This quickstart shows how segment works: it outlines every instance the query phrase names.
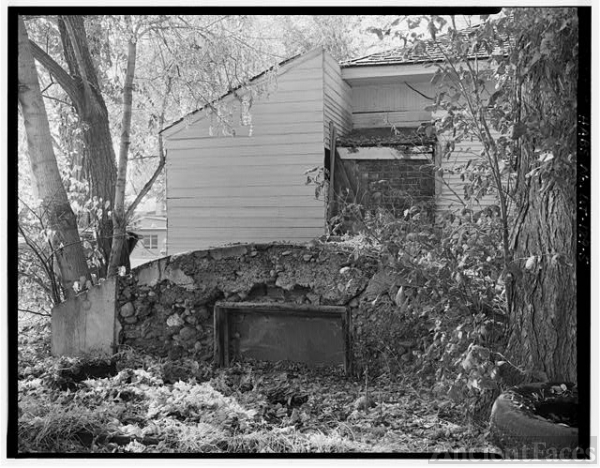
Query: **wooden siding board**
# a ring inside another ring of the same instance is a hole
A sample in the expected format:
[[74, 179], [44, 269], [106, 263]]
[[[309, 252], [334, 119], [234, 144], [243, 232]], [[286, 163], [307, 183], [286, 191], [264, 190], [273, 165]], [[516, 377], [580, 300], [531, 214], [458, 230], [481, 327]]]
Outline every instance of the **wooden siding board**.
[[418, 127], [420, 123], [431, 121], [430, 113], [423, 111], [398, 111], [396, 112], [379, 112], [359, 113], [355, 112], [353, 115], [353, 120], [354, 128], [373, 128], [384, 127], [394, 125], [398, 127]]
[[[253, 130], [258, 131], [256, 122], [260, 122], [262, 116], [276, 114], [281, 114], [288, 115], [298, 113], [312, 113], [311, 121], [322, 119], [322, 99], [307, 101], [302, 100], [284, 103], [276, 102], [265, 104], [273, 107], [272, 112], [264, 109], [265, 105], [259, 107], [255, 104], [251, 112], [253, 123]], [[239, 126], [240, 117], [240, 113], [236, 112], [228, 122], [228, 126], [216, 119], [206, 119], [202, 121], [202, 125], [191, 126], [185, 131], [180, 132], [177, 136], [166, 140], [167, 144], [185, 139], [203, 137], [212, 139], [229, 138], [221, 133], [221, 128], [233, 129], [238, 133], [245, 127]], [[293, 122], [293, 118], [286, 122]]]
[[[204, 221], [210, 224], [210, 228], [204, 226], [203, 231], [207, 229], [232, 228], [237, 228], [244, 230], [251, 228], [263, 228], [268, 227], [269, 229], [282, 228], [304, 228], [312, 226], [322, 226], [322, 212], [317, 212], [312, 218], [304, 217], [302, 219], [291, 217], [284, 218], [274, 217], [253, 217], [225, 218], [221, 217], [208, 219]], [[192, 229], [196, 228], [197, 224], [188, 218], [183, 219], [175, 218], [170, 226], [173, 231], [178, 228], [183, 229]]]
[[230, 138], [231, 128], [238, 137], [273, 135], [284, 133], [288, 133], [299, 127], [303, 127], [311, 131], [315, 131], [316, 127], [323, 121], [322, 113], [318, 113], [313, 110], [308, 112], [299, 112], [292, 114], [288, 112], [277, 112], [260, 115], [253, 114], [251, 125], [241, 125], [238, 117], [228, 124], [231, 126], [227, 128], [227, 135], [221, 131], [227, 127], [217, 122], [210, 130], [208, 126], [204, 128], [191, 127], [186, 131], [178, 133], [179, 138], [175, 138], [167, 141], [175, 141], [183, 139], [198, 138], [221, 138], [225, 137]]
[[339, 71], [334, 70], [331, 64], [327, 62], [325, 70], [325, 79], [331, 95], [335, 96], [336, 100], [342, 103], [345, 108], [352, 108], [353, 105], [351, 93], [351, 89], [341, 78]]
[[[188, 179], [185, 183], [172, 190], [173, 197], [178, 197], [183, 196], [187, 193], [194, 194], [197, 196], [201, 195], [205, 191], [201, 188], [198, 188], [198, 185], [202, 184], [204, 188], [217, 188], [221, 187], [224, 193], [239, 186], [241, 182], [231, 179], [222, 178], [211, 182], [207, 182], [203, 181], [194, 183]], [[285, 192], [287, 186], [300, 183], [306, 180], [306, 176], [303, 177], [287, 177], [275, 184], [269, 181], [261, 180], [251, 180], [243, 185], [253, 190], [260, 188], [269, 188], [272, 194]]]
[[[394, 125], [398, 127], [414, 127], [431, 120], [431, 112], [424, 111], [425, 107], [431, 103], [430, 101], [409, 88], [403, 82], [392, 85], [362, 86], [353, 86], [352, 91], [352, 106], [354, 128], [373, 128]], [[424, 81], [410, 84], [425, 94], [433, 97], [435, 93], [430, 84]]]
[[169, 149], [193, 149], [197, 148], [204, 152], [214, 149], [220, 148], [255, 147], [266, 147], [270, 145], [301, 145], [313, 142], [316, 136], [320, 142], [322, 136], [320, 132], [309, 132], [305, 133], [291, 133], [280, 135], [246, 136], [207, 138], [191, 138], [183, 140], [170, 140], [167, 145]]
[[329, 112], [336, 115], [346, 128], [352, 129], [352, 115], [351, 111], [346, 108], [342, 107], [339, 103], [333, 100], [330, 96], [325, 96], [325, 102], [329, 109]]
[[[287, 197], [283, 200], [279, 197], [274, 196], [268, 197], [237, 197], [219, 198], [215, 197], [177, 198], [168, 199], [169, 209], [186, 217], [196, 217], [200, 218], [230, 216], [242, 216], [246, 217], [267, 215], [288, 216], [292, 213], [296, 215], [312, 215], [316, 209], [321, 209], [324, 204], [323, 200], [315, 200], [314, 195]], [[243, 216], [240, 211], [247, 211]]]
[[267, 146], [259, 147], [240, 145], [236, 143], [227, 149], [222, 148], [217, 151], [205, 150], [190, 145], [186, 148], [170, 149], [167, 161], [167, 167], [171, 167], [172, 164], [179, 164], [184, 165], [203, 158], [203, 157], [212, 158], [227, 157], [250, 158], [258, 156], [278, 156], [285, 158], [296, 156], [302, 161], [315, 157], [315, 155], [322, 152], [322, 143], [315, 138], [315, 142], [308, 142], [303, 145], [286, 145], [282, 143], [275, 143]]
[[[187, 162], [175, 161], [168, 166], [170, 170], [177, 170], [181, 169], [190, 171], [195, 170], [201, 170], [217, 168], [221, 168], [224, 163], [237, 167], [269, 167], [274, 165], [299, 167], [301, 171], [308, 165], [304, 160], [305, 156], [313, 156], [313, 154], [292, 154], [279, 157], [277, 155], [248, 157], [248, 156], [229, 155], [220, 157], [218, 156], [208, 158], [197, 158], [189, 159]], [[313, 166], [309, 161], [308, 166]]]
[[[483, 149], [483, 145], [477, 138], [469, 141], [463, 141], [456, 144], [455, 149], [448, 158], [443, 156], [440, 162], [441, 166], [444, 170], [443, 179], [450, 187], [442, 183], [440, 187], [436, 204], [438, 210], [449, 210], [462, 209], [462, 204], [456, 198], [452, 191], [456, 192], [459, 196], [463, 197], [465, 181], [461, 179], [460, 174], [456, 173], [453, 174], [448, 171], [457, 171], [471, 160], [473, 165], [482, 160], [481, 152]], [[490, 205], [498, 203], [496, 194], [492, 193], [484, 196], [477, 200], [464, 200], [467, 205], [473, 209], [477, 210]], [[444, 146], [444, 135], [440, 135], [440, 146]], [[499, 136], [499, 133], [495, 131], [491, 134], [495, 137]]]
[[217, 187], [220, 185], [224, 187], [235, 187], [241, 184], [247, 187], [285, 187], [287, 184], [298, 185], [306, 182], [307, 177], [303, 170], [297, 170], [293, 166], [289, 172], [282, 171], [291, 167], [287, 166], [281, 166], [277, 172], [249, 172], [245, 174], [239, 172], [228, 174], [213, 168], [212, 171], [203, 171], [202, 174], [195, 174], [185, 170], [179, 171], [172, 171], [172, 176], [177, 177], [181, 187], [196, 187], [200, 185], [203, 187]]
[[[252, 206], [252, 210], [247, 206], [240, 206], [233, 204], [226, 206], [215, 207], [207, 206], [200, 209], [187, 207], [180, 204], [174, 204], [173, 209], [175, 210], [176, 218], [180, 218], [183, 220], [188, 220], [191, 214], [201, 218], [239, 218], [272, 219], [274, 218], [285, 219], [295, 218], [297, 214], [310, 218], [315, 216], [315, 212], [322, 204], [322, 202], [317, 204], [313, 203], [309, 205], [297, 207], [292, 213], [287, 207], [277, 206]], [[319, 216], [323, 213], [318, 213]]]
[[324, 133], [323, 138], [325, 147], [329, 148], [330, 143], [329, 126], [330, 120], [334, 123], [338, 136], [342, 136], [352, 130], [352, 100], [350, 87], [343, 81], [339, 65], [326, 53], [324, 59], [324, 116], [323, 129]]
[[323, 204], [323, 200], [315, 200], [314, 188], [303, 184], [289, 186], [290, 189], [282, 193], [281, 187], [233, 187], [228, 190], [228, 195], [224, 198], [222, 192], [218, 192], [218, 187], [205, 187], [194, 193], [188, 193], [184, 196], [169, 196], [170, 203], [175, 203], [184, 208], [232, 206], [245, 207], [281, 207], [286, 208], [292, 206], [296, 207], [313, 206], [317, 203]]
[[[398, 84], [393, 86], [380, 85], [378, 86], [356, 87], [352, 88], [353, 102], [353, 108], [354, 112], [390, 111], [421, 111], [427, 106], [431, 104], [430, 100], [422, 96], [402, 83]], [[422, 93], [430, 97], [435, 97], [436, 90], [430, 84], [426, 83], [411, 83], [410, 85]]]
[[[237, 137], [254, 137], [271, 135], [273, 136], [301, 132], [306, 133], [319, 131], [322, 120], [322, 116], [313, 111], [306, 113], [302, 113], [294, 118], [289, 113], [281, 114], [252, 115], [252, 120], [251, 125], [240, 125], [239, 118], [235, 118], [230, 124]], [[178, 141], [187, 139], [208, 138], [230, 138], [219, 134], [222, 127], [217, 124], [213, 129], [213, 136], [207, 127], [203, 129], [193, 126], [179, 133], [176, 138], [171, 139], [170, 141]]]
[[171, 176], [179, 181], [189, 180], [190, 174], [200, 180], [217, 177], [220, 178], [234, 178], [242, 181], [246, 178], [251, 178], [251, 180], [260, 180], [267, 178], [273, 181], [275, 186], [282, 184], [276, 178], [283, 177], [304, 176], [305, 171], [314, 167], [316, 163], [322, 163], [322, 161], [311, 161], [308, 157], [304, 160], [299, 160], [294, 164], [277, 164], [277, 160], [273, 164], [265, 165], [257, 164], [252, 166], [226, 165], [230, 160], [230, 158], [223, 158], [223, 165], [203, 166], [200, 161], [195, 161], [187, 165], [181, 165], [175, 166], [175, 161], [167, 167]]

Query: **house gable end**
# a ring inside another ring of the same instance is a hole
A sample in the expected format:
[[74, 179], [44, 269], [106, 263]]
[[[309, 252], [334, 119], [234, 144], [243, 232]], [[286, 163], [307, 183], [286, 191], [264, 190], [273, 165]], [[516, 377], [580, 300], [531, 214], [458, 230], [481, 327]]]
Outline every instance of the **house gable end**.
[[[160, 133], [165, 139], [173, 138], [177, 138], [179, 133], [204, 120], [209, 118], [210, 106], [204, 106], [178, 120], [161, 130]], [[304, 54], [289, 59], [278, 64], [278, 69], [276, 75], [277, 82], [283, 79], [286, 74], [292, 70], [297, 69], [307, 62], [325, 53], [323, 47], [318, 47]], [[238, 100], [234, 90], [224, 95], [216, 101], [230, 106]], [[258, 75], [249, 82], [253, 85], [261, 85], [269, 79], [268, 75], [269, 69]], [[279, 86], [272, 91], [273, 94], [279, 92]]]

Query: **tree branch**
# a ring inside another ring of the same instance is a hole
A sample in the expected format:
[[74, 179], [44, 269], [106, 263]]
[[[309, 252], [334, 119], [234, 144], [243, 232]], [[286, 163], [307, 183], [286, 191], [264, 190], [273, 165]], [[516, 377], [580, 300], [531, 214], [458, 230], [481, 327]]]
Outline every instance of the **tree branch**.
[[36, 315], [45, 316], [51, 316], [51, 314], [49, 313], [45, 313], [33, 311], [28, 309], [24, 309], [18, 308], [19, 311]]
[[[165, 159], [164, 152], [161, 147], [161, 154], [160, 158], [159, 163], [154, 173], [150, 179], [146, 183], [138, 194], [135, 199], [128, 208], [125, 214], [125, 218], [129, 219], [135, 209], [139, 204], [143, 198], [148, 192], [160, 174], [165, 165]], [[159, 136], [159, 144], [162, 148], [162, 136]]]
[[80, 102], [81, 97], [79, 93], [75, 82], [71, 77], [56, 61], [34, 42], [30, 40], [29, 42], [31, 50], [35, 59], [52, 75], [69, 96], [74, 103], [76, 104]]
[[53, 100], [60, 103], [70, 106], [72, 105], [72, 104], [60, 99], [47, 95], [41, 95], [46, 99]]
[[429, 100], [433, 101], [435, 99], [431, 97], [430, 97], [419, 91], [410, 85], [408, 82], [404, 81], [404, 83], [407, 87], [423, 97]]
[[[159, 163], [153, 175], [145, 184], [125, 213], [125, 219], [129, 219], [135, 209], [139, 204], [143, 198], [148, 192], [160, 174], [165, 165], [166, 156], [164, 151], [162, 135], [159, 132], [158, 139], [158, 145]], [[163, 127], [167, 100], [171, 92], [171, 87], [172, 81], [169, 76], [167, 79], [167, 87], [162, 105], [162, 110], [158, 120], [159, 127]]]

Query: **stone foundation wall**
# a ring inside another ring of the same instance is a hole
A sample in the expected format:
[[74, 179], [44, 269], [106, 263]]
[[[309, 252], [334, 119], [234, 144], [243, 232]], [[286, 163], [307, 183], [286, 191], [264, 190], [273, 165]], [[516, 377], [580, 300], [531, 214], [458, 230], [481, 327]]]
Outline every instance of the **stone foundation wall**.
[[189, 355], [208, 360], [213, 357], [213, 305], [220, 300], [235, 302], [272, 302], [323, 305], [341, 305], [350, 307], [354, 316], [358, 314], [361, 296], [369, 292], [369, 285], [378, 268], [377, 261], [370, 257], [356, 257], [352, 248], [316, 242], [306, 246], [274, 244], [252, 244], [197, 251], [165, 258], [137, 267], [129, 276], [120, 278], [117, 303], [118, 318], [120, 325], [119, 344], [172, 358]]

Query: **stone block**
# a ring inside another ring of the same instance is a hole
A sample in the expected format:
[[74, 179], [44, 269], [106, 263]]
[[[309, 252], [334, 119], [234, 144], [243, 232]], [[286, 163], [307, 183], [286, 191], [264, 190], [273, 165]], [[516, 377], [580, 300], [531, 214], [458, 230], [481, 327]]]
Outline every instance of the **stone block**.
[[244, 245], [239, 245], [235, 246], [213, 249], [209, 251], [210, 255], [214, 260], [220, 260], [224, 258], [240, 257], [248, 252], [248, 246]]
[[183, 320], [179, 315], [180, 314], [175, 313], [168, 317], [167, 321], [166, 322], [168, 327], [178, 327], [184, 325], [184, 321]]
[[164, 279], [164, 275], [169, 259], [170, 258], [166, 257], [161, 259], [142, 265], [134, 270], [134, 274], [136, 275], [136, 281], [138, 286], [155, 286], [156, 284]]
[[182, 328], [179, 334], [180, 338], [185, 341], [187, 341], [195, 337], [196, 337], [197, 333], [195, 329], [193, 328], [187, 327], [183, 327], [185, 328]]
[[167, 279], [173, 283], [184, 288], [188, 290], [193, 290], [195, 287], [193, 278], [187, 275], [180, 269], [169, 265], [166, 269], [164, 273], [164, 278]]
[[133, 316], [135, 314], [135, 310], [134, 306], [131, 302], [127, 302], [121, 307], [120, 312], [121, 317], [125, 317], [124, 318]]

